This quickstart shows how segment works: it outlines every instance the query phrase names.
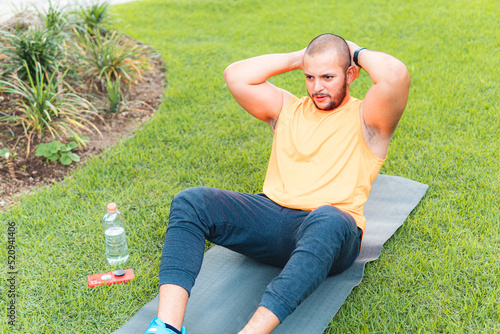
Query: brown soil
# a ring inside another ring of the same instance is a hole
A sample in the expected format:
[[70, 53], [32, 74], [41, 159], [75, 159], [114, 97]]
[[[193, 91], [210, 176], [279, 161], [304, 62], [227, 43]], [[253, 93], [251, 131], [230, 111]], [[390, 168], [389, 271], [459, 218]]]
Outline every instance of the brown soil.
[[[166, 72], [165, 65], [159, 56], [150, 60], [152, 67], [151, 73], [146, 73], [142, 82], [132, 87], [127, 93], [127, 106], [120, 114], [100, 113], [106, 124], [97, 119], [93, 122], [99, 129], [102, 136], [97, 133], [82, 133], [91, 139], [84, 147], [78, 148], [72, 151], [80, 156], [80, 162], [65, 166], [58, 162], [47, 162], [45, 158], [35, 156], [35, 143], [31, 143], [30, 151], [27, 157], [27, 142], [24, 137], [22, 128], [10, 129], [5, 125], [0, 125], [0, 148], [8, 148], [10, 152], [15, 152], [16, 156], [12, 161], [10, 169], [6, 160], [0, 156], [0, 210], [4, 210], [14, 204], [19, 196], [30, 192], [44, 186], [49, 186], [62, 180], [66, 175], [79, 166], [84, 165], [90, 157], [101, 154], [105, 149], [120, 140], [128, 137], [141, 127], [144, 122], [153, 116], [159, 105], [166, 87]], [[48, 137], [42, 141], [47, 142], [61, 139]], [[8, 101], [0, 101], [0, 111]], [[10, 170], [14, 172], [13, 176]]]

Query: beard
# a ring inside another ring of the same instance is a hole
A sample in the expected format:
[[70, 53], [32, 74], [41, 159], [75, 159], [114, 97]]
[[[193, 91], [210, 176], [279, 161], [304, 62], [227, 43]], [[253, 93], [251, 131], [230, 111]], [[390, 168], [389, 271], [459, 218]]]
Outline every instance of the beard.
[[[347, 92], [346, 77], [344, 79], [344, 83], [341, 89], [339, 89], [336, 93], [334, 97], [333, 98], [330, 94], [320, 93], [316, 93], [312, 94], [312, 95], [308, 93], [311, 98], [317, 109], [325, 111], [329, 111], [333, 110], [339, 106], [342, 103], [346, 96]], [[316, 96], [326, 96], [329, 100], [328, 104], [326, 106], [320, 107], [316, 102], [314, 98]]]

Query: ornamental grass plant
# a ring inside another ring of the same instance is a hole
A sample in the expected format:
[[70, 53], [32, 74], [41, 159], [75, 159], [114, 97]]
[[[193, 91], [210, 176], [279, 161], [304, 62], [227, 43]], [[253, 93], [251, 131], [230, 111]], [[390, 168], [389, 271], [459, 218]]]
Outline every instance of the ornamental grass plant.
[[[14, 108], [11, 115], [3, 116], [0, 120], [14, 125], [21, 124], [29, 143], [35, 134], [42, 139], [47, 132], [52, 138], [73, 135], [78, 143], [84, 144], [80, 139], [81, 129], [91, 131], [91, 127], [98, 132], [97, 127], [89, 119], [89, 115], [100, 117], [90, 102], [76, 94], [68, 84], [64, 82], [64, 73], [55, 72], [50, 74], [44, 70], [40, 64], [36, 62], [36, 71], [33, 78], [27, 70], [28, 83], [13, 74], [10, 81], [0, 80], [0, 90], [17, 97], [13, 102]], [[30, 151], [28, 143], [28, 152]]]
[[80, 66], [85, 75], [85, 79], [87, 84], [99, 90], [105, 90], [107, 79], [115, 82], [119, 80], [128, 87], [141, 81], [145, 71], [149, 71], [148, 57], [143, 54], [149, 52], [145, 46], [139, 45], [134, 41], [123, 36], [114, 31], [110, 32], [104, 36], [98, 33], [92, 34], [75, 31], [79, 48], [80, 57], [81, 61]]
[[96, 35], [96, 32], [109, 27], [112, 23], [112, 17], [110, 11], [110, 4], [106, 1], [96, 1], [92, 3], [88, 3], [80, 5], [76, 12], [76, 16], [78, 17], [80, 24], [79, 26], [85, 30], [92, 35]]
[[120, 112], [121, 108], [125, 106], [124, 97], [120, 87], [120, 83], [121, 81], [119, 77], [114, 82], [106, 73], [106, 79], [105, 86], [108, 98], [107, 103], [108, 101], [107, 108], [109, 112], [114, 113]]
[[43, 23], [43, 25], [46, 29], [51, 30], [57, 33], [69, 32], [70, 29], [78, 22], [75, 14], [70, 11], [68, 6], [63, 6], [58, 2], [54, 4], [49, 0], [49, 7], [44, 11], [39, 10], [35, 7], [38, 12], [38, 15]]
[[2, 39], [1, 52], [6, 58], [5, 62], [0, 63], [0, 68], [3, 75], [8, 74], [16, 73], [21, 80], [28, 80], [28, 76], [35, 77], [36, 75], [38, 64], [41, 66], [42, 70], [50, 75], [54, 73], [60, 68], [64, 58], [66, 58], [66, 53], [63, 44], [63, 35], [52, 29], [33, 26], [26, 30], [22, 31], [15, 30], [14, 32], [2, 31], [0, 33]]

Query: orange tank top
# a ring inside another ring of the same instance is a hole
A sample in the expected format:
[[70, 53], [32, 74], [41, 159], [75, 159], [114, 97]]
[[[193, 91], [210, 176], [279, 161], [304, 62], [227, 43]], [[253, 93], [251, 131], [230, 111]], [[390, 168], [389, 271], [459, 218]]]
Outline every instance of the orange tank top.
[[263, 193], [275, 202], [285, 207], [304, 210], [313, 210], [324, 205], [332, 205], [352, 215], [358, 225], [364, 232], [366, 220], [363, 214], [363, 206], [369, 195], [372, 183], [375, 179], [384, 161], [376, 156], [369, 148], [365, 140], [361, 126], [360, 113], [361, 101], [351, 97], [347, 103], [332, 111], [323, 111], [316, 108], [312, 100], [308, 96], [301, 99], [293, 97], [283, 107], [276, 124], [271, 155], [263, 187]]

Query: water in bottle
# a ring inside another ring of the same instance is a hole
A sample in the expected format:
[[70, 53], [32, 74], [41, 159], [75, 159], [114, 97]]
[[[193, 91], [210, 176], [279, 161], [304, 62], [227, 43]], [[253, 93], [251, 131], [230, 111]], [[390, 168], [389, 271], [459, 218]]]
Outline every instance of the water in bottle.
[[120, 212], [118, 211], [115, 203], [110, 203], [107, 207], [107, 213], [103, 216], [103, 220], [102, 222], [105, 233], [106, 249], [106, 258], [110, 264], [119, 264], [124, 262], [129, 258], [127, 242], [125, 234], [124, 219]]

